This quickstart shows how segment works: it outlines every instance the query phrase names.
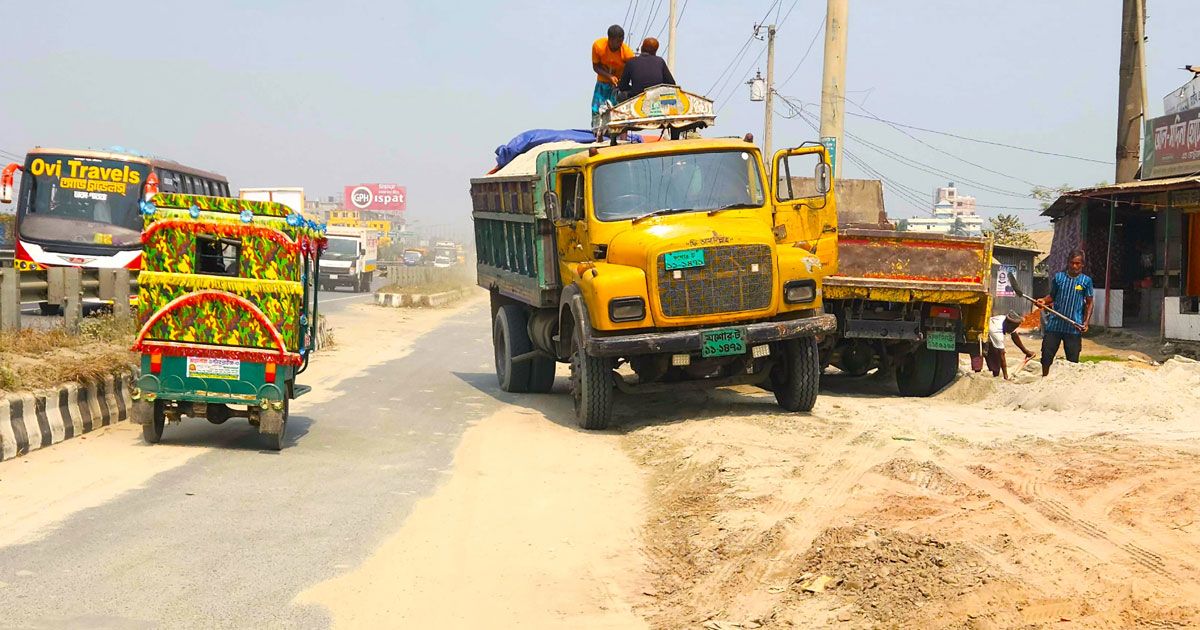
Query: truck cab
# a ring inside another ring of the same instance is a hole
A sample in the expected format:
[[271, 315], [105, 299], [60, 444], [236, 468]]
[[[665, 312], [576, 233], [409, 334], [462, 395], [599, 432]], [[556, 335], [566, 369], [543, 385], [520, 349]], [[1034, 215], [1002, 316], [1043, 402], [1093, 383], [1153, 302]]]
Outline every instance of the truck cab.
[[[532, 173], [500, 172], [472, 181], [480, 285], [492, 291], [493, 333], [498, 380], [505, 391], [550, 391], [556, 361], [569, 363], [577, 420], [584, 429], [607, 427], [616, 390], [632, 394], [749, 384], [773, 390], [780, 405], [791, 411], [808, 411], [815, 405], [820, 369], [816, 338], [835, 329], [835, 319], [822, 311], [823, 278], [837, 269], [837, 218], [828, 159], [824, 147], [815, 142], [775, 154], [772, 169], [779, 179], [769, 178], [760, 152], [749, 138], [687, 139], [656, 142], [547, 148], [527, 163], [536, 165]], [[812, 175], [813, 186], [807, 191], [793, 184], [792, 172]], [[673, 102], [703, 100], [696, 95], [675, 93]], [[693, 126], [696, 117], [678, 117]], [[662, 105], [650, 111], [671, 111]]]
[[332, 290], [338, 286], [350, 286], [354, 291], [365, 292], [370, 290], [377, 264], [379, 232], [370, 228], [346, 226], [328, 226], [328, 248], [324, 256], [320, 278], [321, 286], [326, 290]]

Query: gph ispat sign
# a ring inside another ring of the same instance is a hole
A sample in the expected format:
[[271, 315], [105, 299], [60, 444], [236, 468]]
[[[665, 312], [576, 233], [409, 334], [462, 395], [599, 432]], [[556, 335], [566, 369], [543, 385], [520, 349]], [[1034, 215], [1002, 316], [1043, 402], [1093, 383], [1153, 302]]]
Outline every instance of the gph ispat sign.
[[395, 184], [383, 183], [351, 185], [344, 187], [344, 205], [346, 209], [388, 212], [401, 212], [406, 210], [406, 187]]

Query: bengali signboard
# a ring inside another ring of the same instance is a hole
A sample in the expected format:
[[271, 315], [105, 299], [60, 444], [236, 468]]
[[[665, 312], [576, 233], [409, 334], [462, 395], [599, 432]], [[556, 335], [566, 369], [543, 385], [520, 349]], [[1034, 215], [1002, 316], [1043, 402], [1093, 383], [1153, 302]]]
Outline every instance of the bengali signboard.
[[1169, 115], [1183, 112], [1187, 110], [1200, 108], [1200, 76], [1193, 79], [1186, 84], [1165, 96], [1163, 100], [1165, 114]]
[[406, 187], [389, 183], [376, 183], [370, 184], [349, 185], [344, 187], [344, 207], [349, 210], [384, 212], [402, 212], [406, 210]]
[[1144, 136], [1142, 180], [1188, 175], [1200, 173], [1200, 107], [1153, 119], [1147, 122]]

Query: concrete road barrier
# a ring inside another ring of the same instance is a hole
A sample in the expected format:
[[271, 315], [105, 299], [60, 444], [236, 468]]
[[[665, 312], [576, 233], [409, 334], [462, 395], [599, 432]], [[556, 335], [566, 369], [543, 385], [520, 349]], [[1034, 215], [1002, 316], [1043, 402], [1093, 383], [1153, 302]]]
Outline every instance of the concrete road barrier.
[[8, 460], [114, 423], [129, 419], [131, 406], [129, 374], [118, 374], [95, 382], [80, 384], [67, 384], [54, 389], [28, 393], [18, 393], [0, 399], [0, 461]]
[[466, 293], [463, 289], [454, 290], [430, 294], [418, 293], [377, 293], [375, 297], [376, 305], [395, 308], [408, 307], [439, 307], [447, 305], [459, 299]]

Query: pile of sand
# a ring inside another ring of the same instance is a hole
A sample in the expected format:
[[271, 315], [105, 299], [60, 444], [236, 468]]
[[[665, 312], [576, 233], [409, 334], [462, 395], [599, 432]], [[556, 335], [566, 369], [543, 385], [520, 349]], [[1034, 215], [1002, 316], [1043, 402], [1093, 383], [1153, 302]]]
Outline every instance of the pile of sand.
[[1072, 364], [1064, 361], [1056, 362], [1050, 376], [1042, 378], [1038, 364], [1032, 363], [1008, 382], [985, 373], [967, 373], [936, 397], [945, 402], [981, 405], [988, 408], [1035, 411], [1073, 412], [1121, 417], [1132, 415], [1166, 421], [1185, 420], [1200, 403], [1200, 363], [1182, 358], [1172, 358], [1158, 368], [1134, 362], [1104, 362]]

